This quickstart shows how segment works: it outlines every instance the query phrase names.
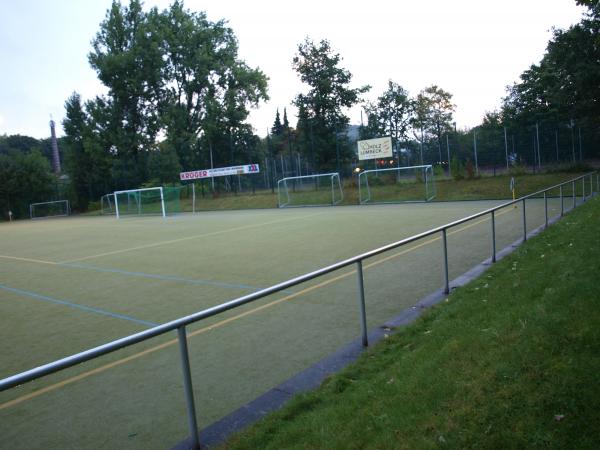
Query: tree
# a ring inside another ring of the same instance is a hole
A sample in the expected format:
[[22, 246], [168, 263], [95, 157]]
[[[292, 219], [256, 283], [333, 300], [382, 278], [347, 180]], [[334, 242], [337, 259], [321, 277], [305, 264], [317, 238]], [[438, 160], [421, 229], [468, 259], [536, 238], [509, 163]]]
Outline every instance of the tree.
[[96, 200], [108, 192], [112, 191], [111, 161], [112, 157], [105, 147], [99, 142], [99, 134], [94, 129], [94, 124], [92, 118], [82, 103], [80, 95], [74, 92], [65, 103], [66, 116], [63, 122], [63, 127], [65, 132], [64, 145], [64, 165], [70, 181], [72, 208], [86, 211], [90, 200]]
[[[179, 156], [182, 165], [186, 170], [197, 164], [196, 151], [200, 148], [214, 147], [223, 160], [228, 153], [229, 146], [215, 146], [216, 134], [232, 136], [241, 133], [250, 108], [267, 99], [267, 77], [258, 69], [252, 69], [239, 59], [237, 40], [232, 30], [225, 26], [225, 21], [209, 22], [204, 12], [197, 13], [186, 10], [181, 2], [175, 1], [170, 8], [159, 15], [161, 43], [164, 63], [163, 73], [162, 120], [167, 138]], [[198, 146], [197, 142], [200, 136], [204, 137], [208, 145]]]
[[419, 142], [421, 150], [421, 164], [423, 161], [423, 148], [426, 141], [433, 138], [437, 141], [438, 153], [438, 161], [442, 162], [442, 136], [446, 133], [452, 130], [452, 114], [455, 109], [455, 105], [451, 101], [453, 95], [434, 85], [432, 85], [422, 90], [417, 96], [413, 104], [414, 112], [411, 122], [414, 136]]
[[126, 184], [138, 185], [146, 177], [146, 152], [153, 144], [159, 129], [159, 103], [161, 90], [163, 86], [162, 70], [164, 65], [159, 36], [155, 29], [158, 13], [155, 8], [145, 15], [140, 0], [131, 0], [128, 8], [113, 0], [112, 6], [92, 43], [93, 48], [88, 57], [91, 66], [97, 73], [100, 80], [108, 89], [107, 97], [97, 97], [94, 108], [104, 110], [100, 116], [106, 121], [100, 125], [113, 150], [132, 170], [126, 174]]
[[79, 94], [73, 93], [65, 104], [66, 113], [66, 117], [63, 122], [63, 126], [66, 136], [66, 150], [65, 167], [71, 181], [71, 186], [74, 196], [72, 207], [76, 209], [86, 210], [91, 194], [90, 172], [93, 169], [84, 147], [84, 140], [87, 134], [86, 127], [86, 115]]
[[388, 82], [388, 89], [379, 97], [375, 103], [368, 103], [366, 109], [368, 116], [367, 130], [363, 130], [363, 134], [368, 133], [370, 137], [386, 135], [392, 136], [394, 147], [398, 153], [400, 140], [408, 140], [408, 133], [414, 109], [413, 101], [409, 97], [408, 92], [400, 85], [390, 80]]
[[534, 64], [520, 75], [520, 81], [509, 88], [507, 97], [503, 99], [502, 111], [508, 122], [526, 124], [549, 120], [567, 122], [571, 120], [584, 121], [594, 124], [600, 120], [600, 20], [598, 15], [593, 13], [598, 9], [597, 2], [581, 2], [589, 5], [590, 12], [587, 18], [566, 30], [557, 29], [553, 31], [553, 36], [540, 63]]
[[283, 131], [289, 130], [289, 121], [287, 115], [287, 111], [285, 107], [284, 106], [283, 122], [282, 127], [283, 125]]
[[349, 87], [352, 77], [349, 71], [339, 66], [341, 59], [340, 54], [334, 53], [328, 40], [322, 40], [317, 44], [308, 38], [298, 46], [298, 52], [293, 59], [293, 67], [300, 76], [301, 81], [309, 85], [309, 91], [305, 94], [298, 94], [293, 102], [302, 112], [303, 128], [307, 125], [311, 128], [311, 138], [314, 142], [314, 148], [319, 150], [313, 156], [315, 164], [321, 169], [335, 169], [339, 171], [341, 162], [350, 159], [354, 153], [346, 144], [345, 130], [349, 122], [348, 117], [344, 114], [343, 109], [351, 107], [360, 102], [360, 95], [369, 90], [369, 86], [354, 88]]
[[52, 200], [55, 180], [51, 172], [50, 164], [36, 148], [25, 153], [19, 149], [10, 149], [6, 152], [0, 153], [0, 216], [8, 219], [8, 211], [12, 211], [14, 218], [21, 218], [28, 217], [30, 203], [48, 201]]
[[283, 126], [281, 122], [280, 117], [279, 111], [277, 108], [275, 119], [272, 127], [271, 128], [271, 134], [274, 136], [281, 136], [283, 132]]

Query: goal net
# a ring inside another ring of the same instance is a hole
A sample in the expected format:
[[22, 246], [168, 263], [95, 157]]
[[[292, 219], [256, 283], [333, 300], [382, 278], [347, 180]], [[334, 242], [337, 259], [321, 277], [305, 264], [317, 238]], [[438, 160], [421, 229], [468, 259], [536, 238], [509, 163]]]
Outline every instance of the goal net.
[[[112, 206], [118, 219], [123, 216], [136, 215], [160, 215], [164, 217], [168, 214], [173, 214], [181, 212], [180, 195], [181, 187], [154, 187], [148, 188], [119, 191], [113, 192]], [[110, 211], [110, 200], [106, 198], [107, 211]]]
[[103, 215], [115, 215], [116, 213], [114, 205], [114, 194], [110, 193], [112, 194], [106, 194], [102, 196], [100, 201], [101, 213]]
[[322, 206], [323, 205], [335, 205], [339, 203], [343, 200], [343, 193], [339, 175], [338, 173], [321, 174], [291, 177], [284, 178], [278, 181], [277, 187], [278, 195], [278, 207]]
[[70, 213], [70, 206], [68, 200], [58, 200], [56, 201], [42, 202], [30, 204], [30, 219], [36, 219], [54, 217], [68, 216]]
[[360, 173], [358, 182], [359, 186], [359, 198], [360, 204], [373, 203], [393, 203], [423, 201], [430, 201], [435, 198], [436, 192], [432, 165], [421, 165], [419, 166], [401, 167], [370, 170], [366, 170]]

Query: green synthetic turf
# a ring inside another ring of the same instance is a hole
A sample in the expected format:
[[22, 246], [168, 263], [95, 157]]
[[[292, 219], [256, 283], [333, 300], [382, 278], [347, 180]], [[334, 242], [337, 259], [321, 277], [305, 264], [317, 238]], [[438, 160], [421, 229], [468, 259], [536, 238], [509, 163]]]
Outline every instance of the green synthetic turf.
[[427, 312], [416, 322], [385, 339], [342, 372], [326, 379], [319, 390], [297, 396], [287, 406], [229, 440], [222, 449], [434, 449], [597, 449], [600, 441], [600, 385], [597, 378], [600, 370], [599, 293], [598, 281], [600, 241], [598, 237], [600, 214], [600, 199], [596, 198], [492, 267], [477, 279], [453, 292], [444, 302]]
[[[494, 206], [499, 202], [475, 202], [200, 213], [166, 217], [145, 217], [117, 220], [112, 217], [84, 217], [0, 224], [0, 313], [2, 328], [0, 377], [4, 377], [146, 328], [142, 324], [56, 304], [21, 294], [25, 291], [158, 324], [189, 314], [402, 238]], [[171, 342], [175, 334], [152, 340], [0, 394], [0, 436], [14, 448], [165, 448], [187, 436], [178, 347]], [[357, 337], [360, 332], [355, 274], [348, 268], [189, 327], [190, 355], [200, 426], [208, 425]], [[431, 237], [364, 262], [368, 326], [376, 326], [442, 285], [441, 244], [439, 237]], [[457, 275], [490, 256], [490, 221], [481, 219], [449, 232], [450, 276]], [[496, 216], [498, 250], [522, 236], [521, 208], [507, 208]], [[528, 230], [543, 224], [543, 201], [528, 201]], [[559, 213], [558, 199], [549, 200], [550, 215]], [[52, 389], [37, 396], [49, 385]], [[30, 392], [36, 396], [23, 400]]]

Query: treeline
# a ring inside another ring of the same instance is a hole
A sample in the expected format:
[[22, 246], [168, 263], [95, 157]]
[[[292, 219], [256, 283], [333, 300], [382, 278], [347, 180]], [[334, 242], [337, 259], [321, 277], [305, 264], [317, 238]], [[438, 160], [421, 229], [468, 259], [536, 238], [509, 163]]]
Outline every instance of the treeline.
[[[357, 164], [354, 140], [391, 135], [395, 152], [394, 165], [441, 164], [446, 168], [449, 162], [498, 168], [510, 163], [534, 167], [561, 162], [573, 163], [596, 156], [600, 147], [600, 72], [599, 9], [597, 0], [577, 0], [588, 9], [582, 21], [566, 30], [555, 30], [540, 63], [532, 65], [508, 91], [498, 110], [486, 114], [481, 125], [469, 130], [455, 128], [452, 94], [434, 84], [413, 95], [392, 79], [374, 102], [363, 101], [370, 86], [352, 87], [352, 75], [326, 39], [316, 42], [308, 38], [299, 45], [290, 63], [307, 88], [291, 100], [298, 110], [294, 127], [284, 107], [282, 118], [278, 110], [265, 138], [259, 138], [247, 121], [250, 109], [267, 99], [268, 78], [259, 68], [252, 68], [239, 58], [237, 38], [224, 21], [210, 22], [205, 13], [189, 11], [179, 0], [166, 9], [143, 11], [140, 0], [132, 0], [125, 6], [114, 0], [93, 41], [88, 61], [106, 88], [106, 94], [86, 101], [74, 92], [66, 102], [65, 135], [59, 144], [64, 155], [63, 166], [69, 180], [69, 197], [74, 209], [85, 210], [89, 203], [114, 190], [177, 182], [179, 171], [259, 162], [265, 166], [265, 187], [271, 187], [296, 163], [298, 173], [337, 171], [348, 176]], [[0, 158], [0, 209], [24, 210], [30, 200], [42, 201], [57, 196], [56, 179], [49, 175], [49, 142], [11, 135], [0, 139]], [[345, 112], [360, 103], [365, 113], [355, 137], [348, 132], [353, 129]], [[29, 173], [47, 173], [27, 179], [16, 166], [30, 167]], [[214, 185], [236, 190], [236, 182]]]
[[127, 7], [114, 0], [92, 44], [92, 50], [88, 56], [90, 64], [107, 90], [107, 94], [84, 102], [76, 92], [66, 101], [66, 118], [63, 124], [70, 156], [67, 166], [73, 187], [75, 205], [83, 209], [89, 201], [115, 189], [135, 188], [145, 183], [154, 184], [175, 181], [180, 171], [210, 166], [211, 158], [214, 166], [253, 161], [258, 141], [247, 121], [250, 107], [267, 98], [267, 78], [260, 70], [248, 67], [238, 56], [238, 45], [234, 32], [222, 21], [210, 22], [204, 12], [191, 12], [176, 0], [168, 9], [143, 11], [141, 1], [132, 0]]
[[16, 135], [9, 136], [3, 135], [0, 139], [0, 220], [9, 220], [9, 210], [15, 218], [29, 217], [29, 205], [37, 201], [51, 200], [56, 194], [59, 187], [59, 179], [52, 174], [51, 167], [52, 152], [50, 139], [40, 140], [26, 136]]

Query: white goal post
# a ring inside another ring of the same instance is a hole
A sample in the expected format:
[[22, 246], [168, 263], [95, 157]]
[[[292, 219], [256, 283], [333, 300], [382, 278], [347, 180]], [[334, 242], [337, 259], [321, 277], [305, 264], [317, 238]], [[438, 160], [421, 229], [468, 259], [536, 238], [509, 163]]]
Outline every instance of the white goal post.
[[43, 202], [34, 203], [30, 204], [30, 216], [31, 220], [36, 219], [54, 217], [61, 217], [70, 215], [70, 205], [68, 200], [59, 200], [55, 201]]
[[359, 199], [359, 204], [376, 203], [426, 202], [432, 200], [436, 195], [435, 183], [432, 165], [413, 166], [368, 170], [361, 172], [358, 177]]
[[335, 205], [339, 203], [343, 200], [343, 193], [339, 173], [330, 173], [290, 177], [280, 179], [277, 184], [278, 204], [278, 208], [291, 207]]

